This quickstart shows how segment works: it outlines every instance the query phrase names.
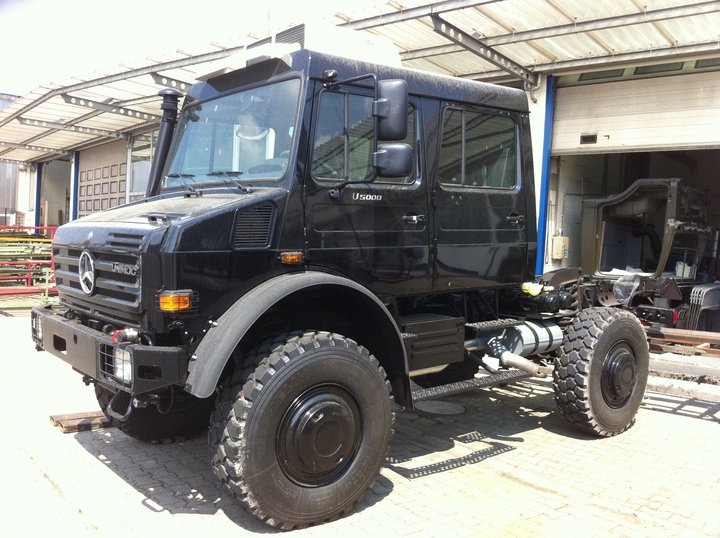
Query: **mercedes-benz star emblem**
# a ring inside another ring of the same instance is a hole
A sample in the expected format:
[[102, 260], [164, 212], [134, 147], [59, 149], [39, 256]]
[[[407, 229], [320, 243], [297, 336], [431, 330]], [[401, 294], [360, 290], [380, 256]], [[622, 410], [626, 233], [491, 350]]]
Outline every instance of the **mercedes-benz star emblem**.
[[95, 278], [94, 263], [92, 255], [87, 251], [83, 251], [80, 256], [78, 270], [80, 281], [80, 285], [82, 289], [87, 295], [91, 295], [95, 290]]

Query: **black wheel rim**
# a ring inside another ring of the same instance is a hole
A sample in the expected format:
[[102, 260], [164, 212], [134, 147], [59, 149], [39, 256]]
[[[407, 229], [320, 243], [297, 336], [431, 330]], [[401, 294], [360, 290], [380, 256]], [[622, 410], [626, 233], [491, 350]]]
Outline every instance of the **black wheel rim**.
[[288, 408], [281, 420], [277, 434], [277, 453], [280, 466], [287, 477], [301, 486], [317, 487], [332, 483], [345, 473], [351, 464], [362, 439], [362, 419], [359, 406], [353, 396], [340, 385], [326, 384], [314, 387], [301, 394]]
[[624, 406], [632, 396], [635, 387], [637, 374], [637, 360], [631, 346], [625, 342], [619, 342], [607, 353], [603, 366], [601, 386], [602, 395], [607, 405], [613, 408], [619, 408]]

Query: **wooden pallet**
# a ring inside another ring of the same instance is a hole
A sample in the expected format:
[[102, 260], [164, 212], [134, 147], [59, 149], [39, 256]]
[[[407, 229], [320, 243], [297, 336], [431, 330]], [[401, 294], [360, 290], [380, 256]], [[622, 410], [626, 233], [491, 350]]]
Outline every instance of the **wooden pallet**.
[[700, 331], [662, 327], [645, 327], [648, 338], [650, 349], [656, 351], [670, 352], [687, 355], [699, 355], [716, 356], [720, 357], [720, 333], [705, 331]]
[[87, 431], [106, 428], [111, 426], [110, 420], [100, 411], [89, 412], [59, 415], [54, 415], [50, 416], [51, 423], [60, 428], [63, 433], [74, 433], [82, 431]]

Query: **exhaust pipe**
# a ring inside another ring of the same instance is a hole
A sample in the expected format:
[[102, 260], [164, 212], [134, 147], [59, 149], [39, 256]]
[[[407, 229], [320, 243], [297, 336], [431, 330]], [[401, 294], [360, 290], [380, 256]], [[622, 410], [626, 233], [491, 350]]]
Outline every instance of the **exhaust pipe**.
[[[465, 346], [468, 351], [480, 351], [492, 357], [499, 359], [501, 367], [515, 368], [534, 376], [545, 377], [552, 372], [552, 366], [545, 366], [529, 360], [525, 356], [551, 352], [559, 348], [563, 341], [562, 329], [555, 323], [547, 321], [526, 321], [514, 326], [506, 328], [498, 335], [498, 330], [489, 326], [487, 331], [479, 330], [476, 338], [465, 341]], [[483, 336], [482, 332], [487, 332]]]
[[553, 366], [545, 366], [531, 361], [520, 355], [513, 353], [506, 348], [499, 338], [495, 337], [488, 341], [489, 353], [492, 356], [499, 359], [501, 366], [515, 368], [537, 377], [545, 377], [552, 372]]

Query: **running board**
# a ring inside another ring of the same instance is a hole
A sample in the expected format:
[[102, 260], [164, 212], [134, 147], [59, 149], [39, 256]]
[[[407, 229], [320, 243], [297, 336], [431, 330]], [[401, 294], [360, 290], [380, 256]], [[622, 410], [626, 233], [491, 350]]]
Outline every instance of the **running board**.
[[519, 370], [505, 370], [492, 375], [483, 376], [467, 380], [429, 388], [423, 388], [412, 391], [412, 395], [413, 401], [417, 401], [431, 399], [439, 397], [461, 393], [480, 388], [486, 388], [508, 383], [532, 377], [534, 376]]

